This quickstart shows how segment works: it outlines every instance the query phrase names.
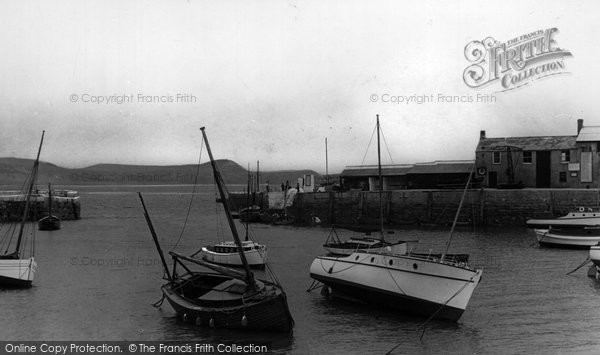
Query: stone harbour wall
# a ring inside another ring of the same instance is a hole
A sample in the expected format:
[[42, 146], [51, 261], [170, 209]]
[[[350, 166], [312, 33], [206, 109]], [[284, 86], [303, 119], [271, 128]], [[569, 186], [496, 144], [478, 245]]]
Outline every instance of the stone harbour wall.
[[[458, 220], [459, 224], [498, 225], [525, 225], [525, 221], [529, 218], [551, 217], [563, 215], [572, 210], [581, 207], [599, 207], [600, 189], [524, 189], [518, 190], [478, 189], [467, 191]], [[302, 193], [297, 195], [292, 207], [288, 208], [288, 212], [293, 215], [297, 224], [310, 224], [314, 216], [318, 217], [323, 224], [374, 224], [378, 222], [380, 201], [378, 192], [360, 191], [339, 193], [335, 192], [323, 193]], [[463, 191], [459, 190], [403, 190], [401, 191], [383, 191], [382, 196], [383, 215], [385, 223], [391, 225], [414, 224], [451, 224], [456, 214]]]
[[[79, 198], [53, 198], [52, 205], [52, 214], [63, 220], [73, 220], [81, 218], [81, 208]], [[21, 220], [25, 205], [25, 201], [21, 199], [0, 199], [0, 221], [17, 221]], [[31, 199], [28, 220], [32, 221], [36, 221], [48, 214], [48, 201], [47, 197], [39, 197]]]

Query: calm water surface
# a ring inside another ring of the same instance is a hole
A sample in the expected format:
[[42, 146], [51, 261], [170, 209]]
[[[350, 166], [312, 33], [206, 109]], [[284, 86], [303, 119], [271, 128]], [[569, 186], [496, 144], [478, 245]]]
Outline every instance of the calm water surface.
[[[329, 232], [324, 228], [277, 227], [262, 225], [253, 225], [253, 233], [259, 241], [267, 244], [271, 266], [284, 286], [296, 324], [293, 335], [285, 336], [263, 333], [246, 333], [198, 328], [178, 322], [166, 301], [159, 310], [151, 305], [161, 298], [162, 268], [147, 228], [136, 192], [141, 190], [164, 249], [190, 253], [207, 243], [230, 238], [225, 217], [214, 204], [215, 193], [212, 187], [197, 188], [186, 229], [177, 245], [192, 193], [192, 186], [98, 186], [80, 188], [83, 219], [76, 221], [64, 221], [61, 231], [37, 232], [37, 250], [38, 272], [31, 290], [0, 290], [0, 300], [3, 310], [0, 320], [0, 340], [184, 340], [200, 342], [270, 341], [275, 352], [299, 354], [349, 354], [384, 353], [400, 343], [395, 353], [600, 353], [600, 284], [586, 276], [585, 268], [569, 276], [564, 275], [586, 259], [587, 251], [541, 249], [533, 244], [535, 237], [523, 228], [458, 229], [450, 251], [471, 254], [472, 265], [484, 268], [483, 278], [458, 324], [435, 322], [429, 324], [422, 340], [417, 329], [424, 320], [349, 303], [324, 300], [318, 291], [306, 292], [310, 284], [309, 267], [314, 257], [323, 253], [321, 246]], [[418, 239], [417, 251], [441, 250], [447, 240], [448, 228], [404, 228], [400, 233], [404, 239]]]

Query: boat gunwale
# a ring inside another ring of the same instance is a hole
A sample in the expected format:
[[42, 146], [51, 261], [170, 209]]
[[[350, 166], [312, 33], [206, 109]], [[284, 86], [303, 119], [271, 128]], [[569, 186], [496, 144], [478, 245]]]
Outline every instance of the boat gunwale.
[[[442, 276], [433, 274], [406, 269], [407, 270], [395, 268], [390, 269], [390, 267], [385, 265], [377, 265], [358, 262], [354, 260], [339, 260], [341, 259], [345, 259], [361, 252], [357, 253], [354, 253], [349, 256], [338, 257], [325, 255], [323, 256], [317, 256], [316, 259], [324, 259], [336, 262], [345, 262], [357, 265], [371, 266], [391, 270], [396, 270], [405, 272], [430, 276], [434, 277], [454, 280], [458, 280], [466, 282], [475, 282], [471, 279], [467, 280], [459, 278]], [[363, 253], [361, 254], [380, 255], [387, 257], [402, 258], [419, 261], [427, 262], [433, 264], [439, 264], [475, 273], [482, 273], [483, 269], [470, 268], [469, 266], [465, 267], [445, 262], [436, 261], [430, 258], [424, 257], [417, 257], [413, 256], [384, 253]]]

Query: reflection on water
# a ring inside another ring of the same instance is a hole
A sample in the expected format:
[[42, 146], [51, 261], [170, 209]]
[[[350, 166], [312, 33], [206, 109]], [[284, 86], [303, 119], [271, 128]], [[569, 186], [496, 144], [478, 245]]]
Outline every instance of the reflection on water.
[[[524, 228], [491, 228], [459, 229], [454, 235], [451, 253], [471, 253], [471, 264], [484, 269], [483, 278], [461, 320], [456, 324], [434, 321], [428, 324], [422, 340], [420, 327], [425, 319], [387, 312], [385, 308], [374, 308], [342, 301], [330, 301], [321, 296], [318, 290], [306, 293], [310, 284], [309, 267], [314, 257], [320, 253], [329, 230], [322, 228], [275, 227], [263, 225], [253, 226], [253, 233], [259, 241], [268, 245], [271, 265], [286, 290], [291, 311], [296, 322], [293, 335], [240, 332], [199, 328], [178, 322], [166, 301], [159, 310], [151, 305], [161, 298], [162, 267], [153, 245], [135, 192], [141, 190], [164, 249], [187, 253], [195, 252], [201, 245], [229, 238], [224, 215], [216, 216], [213, 187], [198, 187], [188, 223], [178, 244], [193, 186], [96, 186], [80, 188], [83, 220], [64, 222], [61, 231], [37, 232], [38, 273], [31, 290], [0, 290], [0, 301], [3, 306], [0, 338], [15, 340], [179, 340], [202, 342], [272, 342], [275, 353], [319, 354], [324, 353], [363, 354], [367, 352], [384, 353], [399, 344], [394, 353], [466, 353], [563, 352], [596, 352], [600, 350], [600, 341], [596, 331], [600, 326], [600, 283], [586, 276], [586, 267], [567, 277], [566, 274], [587, 258], [587, 251], [537, 248], [533, 246], [534, 236]], [[395, 238], [420, 241], [415, 247], [420, 252], [439, 251], [444, 247], [448, 234], [448, 228], [402, 228]]]

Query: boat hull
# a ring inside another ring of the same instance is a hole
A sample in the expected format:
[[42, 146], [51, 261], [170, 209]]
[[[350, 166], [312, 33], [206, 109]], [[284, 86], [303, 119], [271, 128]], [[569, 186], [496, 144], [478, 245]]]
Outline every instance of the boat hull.
[[[203, 260], [213, 263], [230, 266], [242, 266], [243, 264], [240, 256], [238, 252], [225, 253], [213, 251], [203, 246], [200, 253]], [[249, 266], [253, 268], [262, 268], [266, 264], [267, 254], [266, 248], [259, 249], [245, 250], [244, 253]]]
[[280, 288], [273, 284], [266, 285], [267, 290], [264, 296], [257, 299], [248, 299], [238, 304], [224, 306], [220, 303], [204, 304], [197, 298], [187, 298], [175, 290], [181, 289], [177, 286], [172, 287], [169, 283], [162, 287], [163, 294], [175, 311], [179, 319], [185, 322], [204, 327], [216, 328], [239, 329], [280, 332], [291, 332], [294, 322], [288, 309], [286, 296]]
[[599, 245], [595, 245], [595, 246], [590, 247], [589, 254], [590, 260], [592, 260], [592, 261], [596, 267], [600, 267], [600, 247]]
[[60, 219], [54, 216], [48, 216], [43, 218], [38, 221], [38, 229], [46, 231], [59, 230], [61, 226], [61, 222]]
[[546, 229], [535, 229], [536, 237], [541, 246], [570, 248], [581, 249], [586, 249], [599, 243], [600, 241], [600, 235], [592, 234], [578, 234], [574, 233], [573, 235], [565, 234], [563, 232], [555, 233], [553, 231]]
[[408, 255], [377, 254], [357, 252], [347, 257], [335, 257], [323, 256], [315, 258], [310, 269], [310, 276], [328, 286], [333, 291], [332, 296], [336, 293], [374, 305], [382, 305], [404, 312], [457, 322], [466, 308], [471, 296], [481, 277], [482, 271], [443, 263], [438, 260], [412, 257]]
[[0, 287], [19, 288], [31, 287], [34, 277], [37, 265], [33, 257], [28, 259], [0, 259]]
[[582, 211], [577, 211], [571, 212], [564, 216], [551, 219], [530, 219], [526, 222], [528, 227], [537, 229], [560, 228], [581, 228], [587, 226], [593, 226], [600, 225], [600, 211], [586, 211], [585, 209]]

